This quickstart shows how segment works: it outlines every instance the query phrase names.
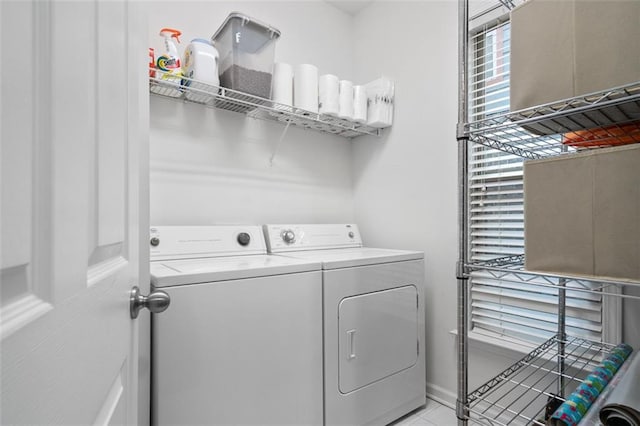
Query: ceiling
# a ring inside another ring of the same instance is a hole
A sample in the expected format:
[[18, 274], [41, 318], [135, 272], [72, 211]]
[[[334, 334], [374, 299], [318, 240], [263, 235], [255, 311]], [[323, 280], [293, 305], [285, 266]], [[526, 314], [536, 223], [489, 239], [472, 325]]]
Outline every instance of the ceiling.
[[326, 2], [347, 13], [353, 15], [355, 15], [370, 4], [371, 4], [373, 0], [325, 0]]

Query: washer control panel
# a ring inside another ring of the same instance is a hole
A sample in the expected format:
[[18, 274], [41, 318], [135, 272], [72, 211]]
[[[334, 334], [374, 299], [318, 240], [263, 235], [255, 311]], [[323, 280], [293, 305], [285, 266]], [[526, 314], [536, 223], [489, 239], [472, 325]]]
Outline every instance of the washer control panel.
[[305, 225], [264, 225], [264, 231], [266, 240], [269, 251], [274, 253], [286, 251], [308, 250], [338, 248], [357, 247], [362, 247], [362, 241], [356, 224], [307, 224]]
[[195, 258], [214, 257], [247, 254], [266, 254], [266, 246], [261, 226], [247, 226], [221, 225], [219, 226], [151, 226], [149, 243], [151, 260], [161, 260]]

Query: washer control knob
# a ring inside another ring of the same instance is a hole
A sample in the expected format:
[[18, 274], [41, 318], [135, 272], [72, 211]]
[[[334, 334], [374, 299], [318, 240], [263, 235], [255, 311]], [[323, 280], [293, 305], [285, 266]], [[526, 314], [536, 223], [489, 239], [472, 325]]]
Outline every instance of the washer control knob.
[[249, 234], [245, 232], [242, 232], [237, 235], [237, 242], [242, 246], [248, 246], [251, 240], [250, 234]]
[[293, 230], [287, 229], [288, 230], [283, 230], [281, 233], [281, 237], [283, 241], [287, 244], [291, 244], [295, 242], [295, 234]]
[[151, 246], [155, 246], [154, 247], [159, 245], [160, 241], [158, 237], [152, 237], [150, 240], [150, 241]]
[[349, 238], [352, 238], [352, 240], [355, 236], [354, 232], [352, 231], [351, 230], [348, 234]]

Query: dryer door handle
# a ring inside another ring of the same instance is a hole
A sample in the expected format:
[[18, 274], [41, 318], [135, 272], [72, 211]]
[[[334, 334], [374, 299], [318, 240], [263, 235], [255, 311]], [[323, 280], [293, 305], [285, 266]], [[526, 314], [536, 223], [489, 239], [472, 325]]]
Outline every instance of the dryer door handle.
[[355, 343], [354, 341], [356, 329], [354, 329], [346, 331], [348, 337], [349, 343], [349, 353], [347, 359], [351, 360], [356, 358], [355, 349]]

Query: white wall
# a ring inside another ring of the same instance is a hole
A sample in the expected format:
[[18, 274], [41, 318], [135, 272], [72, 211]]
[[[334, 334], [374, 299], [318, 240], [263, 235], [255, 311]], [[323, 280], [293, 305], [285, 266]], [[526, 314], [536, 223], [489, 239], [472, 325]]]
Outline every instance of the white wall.
[[[456, 328], [457, 288], [455, 273], [458, 234], [457, 213], [457, 146], [455, 135], [457, 116], [457, 43], [458, 31], [457, 2], [452, 0], [425, 0], [421, 1], [376, 1], [355, 16], [354, 23], [354, 71], [356, 80], [367, 81], [384, 74], [396, 82], [394, 126], [386, 130], [383, 138], [359, 138], [354, 141], [353, 157], [355, 220], [359, 225], [367, 245], [421, 250], [425, 252], [426, 300], [427, 388], [429, 395], [451, 405], [455, 403], [457, 388], [457, 361], [456, 340], [449, 332]], [[469, 345], [469, 390], [473, 390], [521, 357], [521, 353], [485, 342], [470, 340]], [[628, 300], [624, 304], [624, 324], [637, 324], [633, 320], [639, 303]], [[624, 341], [637, 342], [640, 338], [637, 326], [624, 328]], [[476, 1], [471, 4], [474, 13], [486, 9], [487, 1]], [[627, 293], [638, 295], [638, 291], [627, 289]]]
[[[450, 331], [456, 327], [457, 191], [457, 150], [455, 134], [457, 115], [457, 2], [450, 0], [419, 1], [376, 1], [353, 17], [321, 1], [281, 2], [163, 2], [149, 13], [149, 45], [161, 51], [161, 38], [156, 34], [161, 27], [173, 26], [183, 31], [183, 44], [195, 37], [209, 37], [231, 11], [237, 10], [280, 28], [282, 35], [276, 46], [276, 60], [291, 63], [315, 63], [322, 73], [333, 73], [361, 84], [385, 74], [396, 82], [396, 108], [393, 128], [386, 129], [382, 138], [360, 137], [351, 142], [339, 137], [291, 128], [278, 150], [273, 167], [268, 161], [284, 127], [276, 124], [248, 119], [237, 113], [209, 109], [151, 96], [151, 223], [155, 225], [181, 224], [315, 222], [358, 222], [367, 245], [425, 251], [427, 383], [430, 395], [452, 404], [456, 394], [456, 345]], [[494, 353], [493, 346], [475, 345], [470, 380], [473, 386], [507, 366], [515, 354]]]
[[426, 302], [426, 348], [428, 393], [451, 403], [455, 398], [456, 385], [455, 340], [448, 332], [456, 327], [456, 292], [455, 265], [457, 258], [457, 149], [455, 134], [457, 115], [457, 1], [444, 0], [440, 1], [375, 2], [355, 17], [355, 78], [366, 82], [384, 74], [395, 81], [395, 111], [393, 127], [386, 131], [382, 139], [359, 138], [354, 141], [354, 193], [356, 220], [368, 245], [421, 250], [425, 252]]
[[[285, 126], [246, 118], [242, 114], [205, 108], [152, 96], [150, 113], [151, 223], [155, 225], [190, 225], [236, 223], [325, 222], [352, 222], [353, 208], [350, 142], [344, 138], [291, 128], [279, 146], [273, 166], [269, 160]], [[320, 73], [333, 73], [345, 78], [352, 78], [352, 29], [351, 16], [321, 1], [288, 2], [260, 1], [202, 1], [196, 2], [162, 1], [149, 8], [149, 45], [162, 52], [162, 39], [158, 34], [161, 27], [174, 27], [182, 31], [180, 53], [193, 37], [210, 38], [231, 11], [239, 11], [278, 28], [282, 34], [276, 45], [276, 60], [293, 64], [312, 63], [318, 66]]]
[[[276, 46], [276, 60], [291, 63], [315, 63], [322, 73], [333, 73], [361, 84], [385, 74], [396, 82], [395, 124], [380, 138], [360, 137], [351, 142], [342, 138], [291, 128], [280, 146], [272, 166], [268, 162], [284, 127], [247, 118], [242, 115], [151, 97], [151, 224], [275, 223], [282, 222], [358, 222], [367, 245], [425, 251], [426, 299], [427, 382], [430, 395], [452, 404], [456, 395], [456, 339], [448, 332], [456, 328], [457, 192], [457, 150], [454, 132], [457, 118], [457, 2], [453, 0], [375, 1], [353, 17], [321, 1], [158, 2], [158, 7], [150, 8], [149, 27], [150, 46], [161, 52], [161, 39], [156, 32], [163, 26], [174, 26], [183, 31], [183, 47], [192, 37], [209, 37], [231, 11], [240, 11], [279, 28], [283, 34]], [[471, 342], [469, 386], [473, 389], [522, 355], [486, 343]], [[638, 341], [636, 329], [626, 328], [624, 336]], [[633, 309], [625, 306], [625, 317], [630, 317]]]

